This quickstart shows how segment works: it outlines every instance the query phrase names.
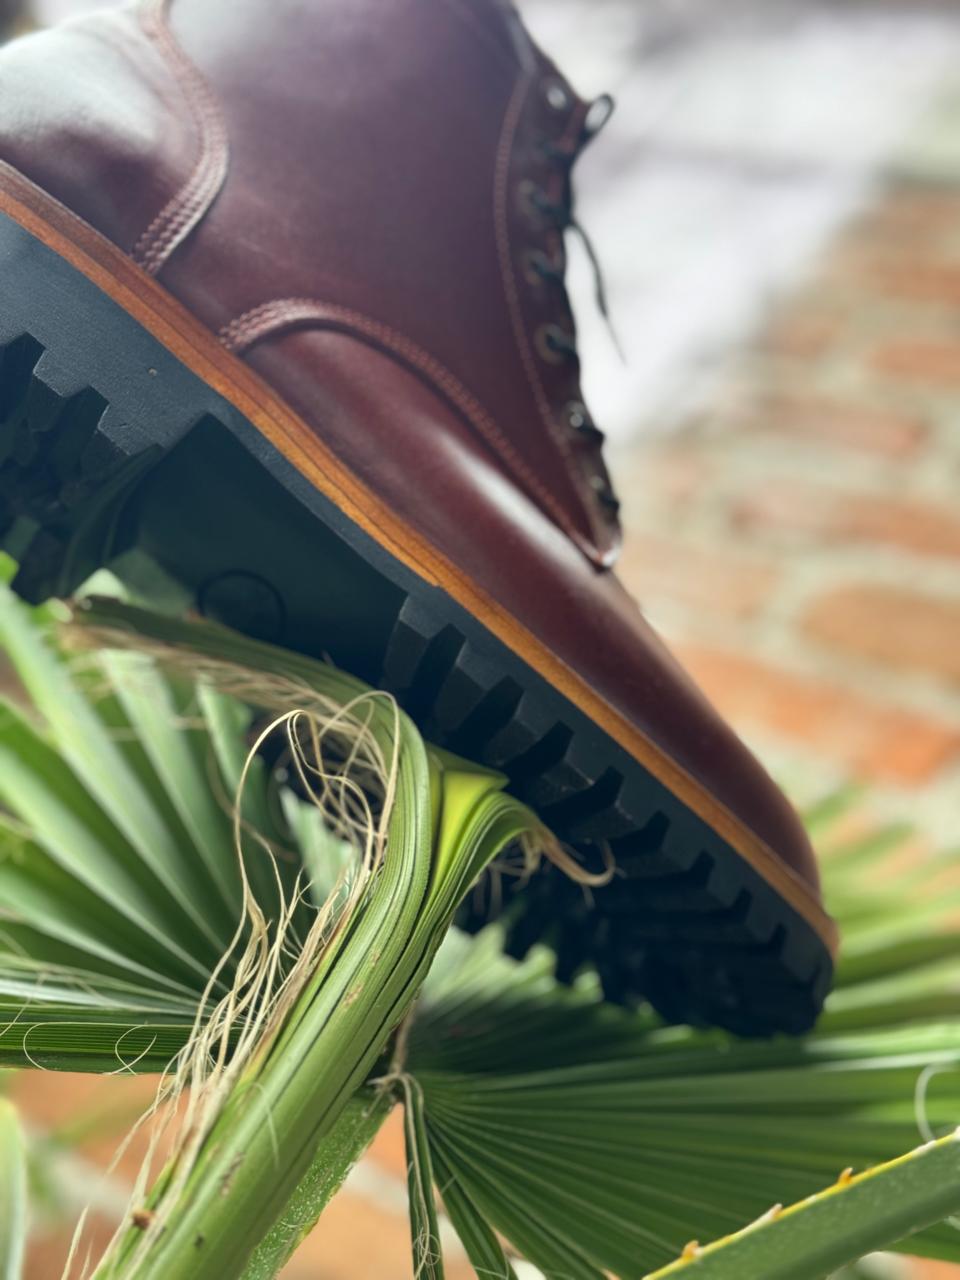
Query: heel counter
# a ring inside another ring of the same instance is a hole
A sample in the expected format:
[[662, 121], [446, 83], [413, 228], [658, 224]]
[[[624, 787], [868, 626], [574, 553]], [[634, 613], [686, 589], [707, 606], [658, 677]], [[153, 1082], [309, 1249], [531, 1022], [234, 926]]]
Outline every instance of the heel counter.
[[94, 15], [15, 40], [0, 52], [0, 160], [23, 175], [130, 254], [145, 231], [182, 186], [196, 160], [197, 134], [165, 55], [145, 33], [138, 6]]

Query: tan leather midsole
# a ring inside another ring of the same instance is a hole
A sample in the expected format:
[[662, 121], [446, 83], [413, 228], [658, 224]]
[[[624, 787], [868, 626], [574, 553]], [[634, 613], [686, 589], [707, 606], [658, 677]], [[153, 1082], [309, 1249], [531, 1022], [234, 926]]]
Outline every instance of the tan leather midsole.
[[602, 698], [545, 645], [352, 475], [308, 426], [253, 371], [223, 348], [215, 336], [111, 242], [9, 167], [0, 163], [0, 210], [96, 284], [188, 368], [231, 403], [321, 492], [369, 535], [431, 585], [438, 585], [589, 717], [733, 847], [815, 930], [833, 955], [838, 949], [837, 928], [806, 883], [718, 800]]

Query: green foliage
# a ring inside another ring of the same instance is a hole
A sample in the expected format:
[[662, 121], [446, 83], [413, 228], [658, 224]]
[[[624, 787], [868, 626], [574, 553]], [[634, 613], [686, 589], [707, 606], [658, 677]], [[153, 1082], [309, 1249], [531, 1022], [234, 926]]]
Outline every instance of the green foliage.
[[[960, 1208], [960, 1177], [953, 1140], [789, 1211], [766, 1216], [774, 1203], [805, 1202], [851, 1168], [861, 1172], [916, 1146], [919, 1137], [951, 1133], [960, 1117], [960, 942], [952, 925], [960, 896], [960, 856], [947, 853], [921, 867], [898, 858], [905, 834], [900, 828], [843, 837], [848, 798], [833, 797], [808, 816], [824, 860], [828, 899], [845, 933], [837, 986], [818, 1029], [802, 1041], [737, 1042], [720, 1033], [662, 1027], [651, 1013], [606, 1007], [590, 974], [569, 991], [555, 983], [545, 949], [518, 963], [503, 956], [498, 928], [471, 940], [450, 931], [405, 1035], [391, 1050], [389, 1039], [421, 985], [458, 902], [493, 854], [531, 826], [532, 816], [499, 790], [502, 780], [425, 748], [415, 730], [381, 703], [371, 723], [385, 752], [401, 733], [404, 757], [387, 861], [349, 931], [324, 954], [212, 1128], [158, 1253], [131, 1232], [103, 1275], [196, 1275], [193, 1240], [209, 1232], [217, 1276], [267, 1280], [291, 1254], [397, 1098], [407, 1102], [415, 1260], [420, 1276], [443, 1275], [432, 1180], [478, 1274], [516, 1280], [500, 1238], [554, 1280], [640, 1279], [658, 1270], [749, 1280], [811, 1280], [902, 1233], [910, 1250], [960, 1262], [960, 1232], [936, 1220]], [[41, 636], [47, 623], [0, 592], [0, 641], [28, 694], [0, 708], [0, 1066], [149, 1071], [164, 1069], [189, 1042], [209, 977], [225, 955], [203, 1016], [235, 986], [243, 888], [231, 809], [241, 789], [241, 855], [252, 892], [270, 919], [309, 882], [293, 914], [280, 972], [287, 975], [337, 874], [358, 857], [259, 755], [247, 762], [264, 709], [183, 674], [162, 674], [140, 654], [114, 654], [97, 665], [65, 663]], [[133, 628], [137, 643], [169, 647], [306, 683], [340, 706], [369, 692], [333, 669], [203, 626], [187, 626], [107, 603], [90, 615], [98, 626]], [[7, 1107], [0, 1115], [0, 1171], [11, 1205], [22, 1192], [22, 1145]], [[21, 1246], [24, 1213], [0, 1216], [8, 1258]], [[242, 1016], [231, 1029], [228, 1052], [245, 1030]]]
[[[201, 624], [184, 624], [107, 601], [83, 609], [86, 633], [114, 648], [92, 673], [71, 672], [16, 601], [0, 596], [0, 638], [33, 702], [28, 712], [10, 705], [0, 719], [1, 792], [7, 926], [0, 947], [0, 998], [11, 1016], [0, 1040], [1, 1061], [63, 1067], [153, 1069], [176, 1062], [177, 1077], [190, 1082], [192, 1118], [170, 1164], [143, 1205], [146, 1216], [118, 1237], [98, 1268], [98, 1277], [194, 1276], [198, 1267], [221, 1277], [240, 1274], [307, 1176], [318, 1144], [350, 1148], [339, 1126], [419, 989], [460, 901], [493, 856], [539, 826], [530, 811], [502, 791], [504, 778], [428, 748], [391, 699], [328, 666]], [[316, 805], [298, 802], [251, 750], [256, 715], [274, 718], [301, 720], [307, 744], [290, 739], [291, 766]], [[429, 1153], [424, 1137], [422, 1171], [423, 1258], [441, 1275]], [[330, 883], [318, 891], [324, 851], [343, 865], [343, 845], [324, 830], [324, 819], [353, 835], [355, 847], [324, 911]], [[127, 645], [156, 652], [184, 676], [174, 679]], [[223, 697], [220, 681], [243, 692], [243, 703]], [[330, 1195], [335, 1177], [314, 1184]], [[274, 1236], [277, 1257], [289, 1240]]]
[[[162, 680], [150, 665], [128, 654], [106, 661], [103, 668], [71, 671], [48, 644], [37, 621], [3, 589], [0, 593], [0, 645], [13, 664], [29, 698], [28, 708], [8, 701], [0, 714], [0, 1063], [72, 1070], [162, 1070], [186, 1041], [210, 973], [227, 950], [240, 917], [240, 877], [226, 797], [234, 795], [235, 762], [227, 758], [218, 708], [181, 682]], [[277, 799], [267, 804], [268, 782], [262, 762], [254, 761], [244, 815], [282, 849], [292, 842]], [[276, 864], [283, 891], [291, 894], [299, 865], [279, 858]], [[242, 743], [253, 713], [234, 706], [233, 744]], [[211, 995], [225, 994], [234, 974], [229, 959]], [[247, 858], [254, 883], [264, 882], [265, 859]], [[270, 879], [266, 902], [277, 899], [277, 883]]]
[[956, 1133], [855, 1177], [842, 1176], [835, 1185], [784, 1210], [777, 1206], [748, 1228], [702, 1249], [693, 1246], [682, 1259], [657, 1272], [650, 1280], [664, 1280], [681, 1275], [693, 1280], [740, 1280], [745, 1276], [763, 1276], [765, 1280], [808, 1280], [829, 1275], [835, 1267], [883, 1243], [892, 1242], [938, 1220], [956, 1208], [960, 1183], [960, 1136]]
[[322, 1141], [309, 1171], [300, 1181], [283, 1214], [255, 1250], [243, 1274], [243, 1280], [272, 1280], [313, 1227], [325, 1207], [343, 1183], [349, 1170], [365, 1151], [394, 1105], [392, 1095], [386, 1090], [367, 1088], [361, 1090], [353, 1097], [336, 1124]]
[[[831, 1185], [846, 1168], [863, 1170], [913, 1148], [922, 1135], [952, 1132], [960, 1115], [960, 943], [953, 921], [960, 856], [943, 855], [926, 869], [900, 866], [901, 831], [848, 838], [832, 836], [845, 806], [833, 803], [829, 817], [811, 816], [823, 850], [828, 899], [838, 912], [846, 941], [836, 989], [818, 1029], [802, 1041], [737, 1042], [723, 1034], [660, 1026], [649, 1012], [626, 1013], [603, 1005], [589, 976], [573, 992], [557, 988], [545, 950], [519, 964], [502, 956], [496, 929], [472, 943], [452, 935], [428, 981], [410, 1040], [408, 1069], [420, 1083], [435, 1166], [444, 1169], [444, 1188], [469, 1205], [549, 1277], [600, 1277], [605, 1271], [636, 1280], [675, 1260], [690, 1242], [719, 1239], [764, 1216], [776, 1201], [789, 1205]], [[960, 1176], [950, 1144], [947, 1154], [909, 1165], [922, 1184], [914, 1218], [859, 1210], [849, 1193], [829, 1231], [817, 1211], [814, 1234], [836, 1235], [832, 1267], [923, 1226], [903, 1247], [960, 1262], [960, 1234], [950, 1225], [931, 1225], [960, 1206]], [[730, 1271], [702, 1269], [705, 1276], [779, 1277], [733, 1252]], [[868, 1183], [893, 1205], [904, 1198], [897, 1169]], [[796, 1274], [810, 1280], [824, 1272], [802, 1254]]]

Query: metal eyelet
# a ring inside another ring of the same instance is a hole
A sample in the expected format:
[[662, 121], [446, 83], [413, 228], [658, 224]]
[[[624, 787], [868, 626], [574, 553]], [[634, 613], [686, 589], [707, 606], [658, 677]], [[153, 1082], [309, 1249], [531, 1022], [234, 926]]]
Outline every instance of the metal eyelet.
[[590, 104], [584, 122], [584, 132], [587, 137], [595, 137], [607, 124], [615, 110], [615, 102], [611, 94], [602, 94]]
[[541, 249], [527, 249], [522, 254], [521, 261], [524, 278], [531, 284], [537, 287], [542, 285], [550, 269], [550, 263], [548, 257]]
[[545, 220], [543, 211], [538, 202], [544, 200], [544, 191], [531, 179], [524, 179], [517, 185], [517, 198], [520, 211], [532, 228], [539, 230], [545, 226]]
[[603, 445], [605, 438], [605, 433], [597, 427], [589, 411], [581, 401], [571, 401], [564, 407], [563, 416], [569, 429], [588, 442], [595, 445]]
[[565, 269], [565, 260], [562, 253], [552, 256], [539, 248], [528, 248], [523, 254], [521, 259], [524, 276], [530, 283], [539, 286], [548, 280], [559, 282], [563, 280]]
[[543, 91], [544, 98], [549, 108], [557, 113], [569, 111], [572, 106], [572, 96], [566, 85], [560, 79], [552, 78], [544, 82]]
[[570, 401], [564, 408], [564, 416], [568, 426], [574, 431], [582, 432], [594, 429], [592, 419], [585, 405], [579, 401]]
[[540, 326], [535, 333], [535, 344], [540, 355], [546, 362], [556, 365], [565, 363], [570, 357], [568, 347], [572, 340], [569, 335], [559, 326], [555, 324], [546, 324]]
[[590, 479], [590, 485], [602, 505], [613, 514], [618, 513], [621, 505], [609, 482], [603, 475], [595, 474]]

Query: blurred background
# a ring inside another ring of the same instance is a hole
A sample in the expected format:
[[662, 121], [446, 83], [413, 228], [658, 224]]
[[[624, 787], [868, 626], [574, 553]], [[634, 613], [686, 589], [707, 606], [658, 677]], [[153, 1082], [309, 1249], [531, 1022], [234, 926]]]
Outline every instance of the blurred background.
[[[628, 534], [622, 575], [707, 692], [801, 802], [846, 779], [862, 782], [864, 813], [911, 821], [911, 857], [956, 841], [960, 784], [960, 4], [904, 0], [526, 0], [520, 5], [534, 33], [584, 95], [612, 91], [619, 110], [577, 169], [578, 213], [601, 255], [624, 362], [595, 311], [592, 279], [578, 244], [570, 244], [589, 400], [609, 434]], [[290, 1280], [401, 1280], [408, 1275], [402, 1145], [392, 1128], [353, 1177], [323, 1227], [290, 1268]], [[55, 1134], [81, 1110], [115, 1115], [118, 1135], [151, 1090], [144, 1082], [66, 1080], [25, 1077], [20, 1092], [35, 1125]], [[80, 1134], [63, 1176], [79, 1207], [90, 1193], [90, 1170], [114, 1145]], [[0, 0], [0, 22], [46, 22], [93, 6], [77, 0], [38, 0], [29, 8]], [[960, 1269], [879, 1260], [876, 1277], [947, 1280]], [[58, 1274], [63, 1238], [52, 1231], [35, 1250], [34, 1280]], [[103, 1188], [102, 1221], [125, 1202], [123, 1166]]]

